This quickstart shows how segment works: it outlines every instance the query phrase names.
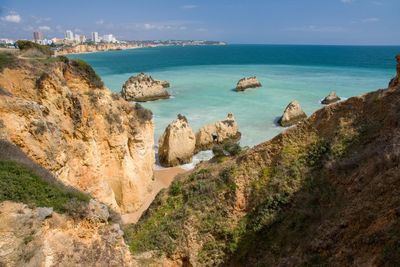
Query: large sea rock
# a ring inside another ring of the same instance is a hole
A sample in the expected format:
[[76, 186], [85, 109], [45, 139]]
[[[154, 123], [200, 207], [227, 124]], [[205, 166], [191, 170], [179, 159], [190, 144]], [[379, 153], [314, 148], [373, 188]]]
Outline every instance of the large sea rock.
[[326, 105], [334, 103], [340, 101], [341, 99], [342, 98], [338, 97], [335, 91], [333, 91], [329, 93], [329, 95], [324, 98], [321, 102], [321, 103]]
[[287, 106], [282, 116], [279, 120], [278, 123], [283, 127], [288, 127], [293, 125], [306, 118], [307, 118], [307, 116], [302, 109], [298, 101], [294, 100]]
[[211, 149], [215, 144], [221, 144], [231, 140], [234, 141], [238, 141], [241, 136], [238, 125], [233, 114], [229, 113], [226, 119], [224, 120], [209, 124], [201, 128], [196, 134], [196, 151]]
[[155, 80], [150, 76], [143, 73], [138, 74], [140, 75], [135, 76], [131, 76], [125, 83], [122, 88], [121, 94], [124, 99], [128, 101], [132, 101], [143, 102], [156, 100], [161, 99], [166, 99], [170, 97], [169, 92], [165, 89], [169, 87], [169, 83], [166, 81]]
[[399, 85], [400, 85], [400, 54], [396, 56], [397, 66], [396, 68], [397, 72], [396, 76], [390, 81], [389, 86], [390, 87], [395, 87]]
[[195, 135], [188, 122], [185, 116], [179, 114], [176, 120], [167, 126], [164, 133], [161, 137], [159, 141], [159, 150], [158, 152], [160, 164], [165, 167], [171, 167], [183, 164], [190, 163], [192, 159], [195, 150], [196, 140]]
[[260, 87], [262, 86], [260, 82], [259, 82], [255, 76], [253, 77], [249, 77], [243, 78], [237, 82], [236, 91], [240, 92], [250, 88], [255, 88]]

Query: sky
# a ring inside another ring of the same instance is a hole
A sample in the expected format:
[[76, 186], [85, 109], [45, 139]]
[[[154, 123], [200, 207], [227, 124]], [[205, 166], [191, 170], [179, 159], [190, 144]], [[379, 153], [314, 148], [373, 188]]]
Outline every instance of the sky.
[[25, 38], [32, 39], [32, 31], [42, 31], [47, 38], [63, 37], [65, 30], [72, 30], [77, 33], [89, 36], [91, 31], [98, 31], [100, 35], [113, 34], [120, 40], [192, 39], [225, 41], [229, 43], [254, 44], [309, 44], [400, 45], [400, 31], [398, 13], [400, 9], [400, 0], [140, 0], [87, 1], [79, 0], [0, 0], [0, 38], [10, 38], [14, 39]]

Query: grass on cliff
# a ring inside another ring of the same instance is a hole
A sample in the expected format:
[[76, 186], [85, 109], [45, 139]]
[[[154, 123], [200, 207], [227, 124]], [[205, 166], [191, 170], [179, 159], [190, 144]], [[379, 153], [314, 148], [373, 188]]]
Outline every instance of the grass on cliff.
[[17, 57], [14, 55], [10, 53], [0, 53], [0, 72], [1, 72], [6, 68], [11, 68], [16, 66], [17, 62]]
[[0, 201], [9, 201], [20, 202], [38, 207], [53, 207], [55, 211], [62, 212], [68, 212], [80, 205], [83, 205], [89, 201], [89, 197], [81, 193], [64, 187], [55, 183], [51, 183], [44, 180], [33, 172], [32, 170], [16, 162], [1, 160], [0, 163]]
[[83, 75], [93, 87], [98, 88], [103, 88], [104, 84], [100, 77], [90, 65], [84, 61], [79, 59], [75, 59], [70, 61], [71, 64], [79, 74]]

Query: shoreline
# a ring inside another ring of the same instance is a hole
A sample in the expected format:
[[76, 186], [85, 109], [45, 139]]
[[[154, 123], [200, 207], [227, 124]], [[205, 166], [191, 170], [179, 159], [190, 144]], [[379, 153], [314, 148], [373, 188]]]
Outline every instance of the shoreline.
[[182, 174], [189, 171], [184, 169], [179, 166], [175, 167], [160, 169], [154, 169], [154, 180], [155, 180], [153, 189], [150, 195], [146, 199], [141, 207], [135, 212], [121, 215], [122, 223], [123, 225], [129, 224], [133, 224], [137, 223], [140, 218], [143, 214], [146, 211], [160, 191], [169, 187], [174, 180], [177, 175]]

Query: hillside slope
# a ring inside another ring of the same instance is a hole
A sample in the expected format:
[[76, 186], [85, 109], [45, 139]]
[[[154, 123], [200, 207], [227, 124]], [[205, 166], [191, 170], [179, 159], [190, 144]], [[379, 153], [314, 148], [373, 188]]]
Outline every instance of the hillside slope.
[[231, 159], [220, 159], [218, 163], [203, 163], [191, 173], [180, 177], [168, 190], [161, 192], [139, 223], [126, 228], [126, 240], [136, 258], [142, 259], [143, 264], [158, 264], [167, 262], [187, 266], [400, 266], [400, 260], [400, 176], [399, 172], [400, 164], [400, 89], [397, 84], [393, 87], [370, 93], [322, 108], [306, 120], [269, 141], [259, 145]]
[[21, 148], [30, 158], [53, 174], [63, 183], [90, 194], [98, 200], [109, 205], [116, 211], [124, 213], [138, 210], [152, 189], [153, 167], [154, 162], [153, 139], [154, 128], [151, 112], [138, 105], [134, 106], [108, 90], [92, 68], [81, 60], [69, 60], [65, 57], [24, 59], [9, 55], [0, 54], [1, 63], [0, 68], [0, 139], [11, 142]]

